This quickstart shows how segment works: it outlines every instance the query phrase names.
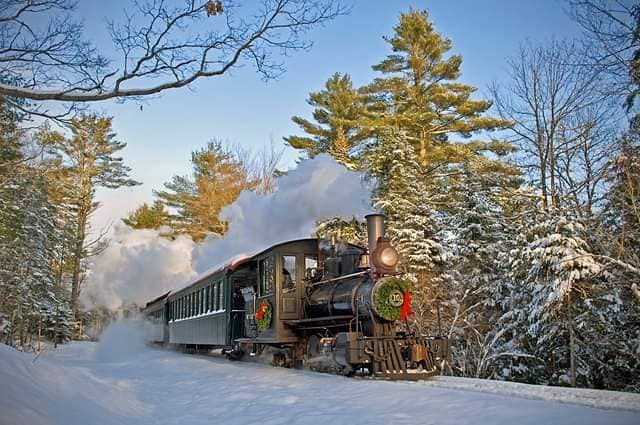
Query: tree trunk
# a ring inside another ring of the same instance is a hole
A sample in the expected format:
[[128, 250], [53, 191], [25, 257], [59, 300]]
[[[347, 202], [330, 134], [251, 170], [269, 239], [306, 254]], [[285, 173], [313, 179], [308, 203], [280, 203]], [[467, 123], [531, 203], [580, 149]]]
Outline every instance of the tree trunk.
[[542, 157], [540, 159], [540, 183], [542, 195], [543, 207], [543, 211], [548, 211], [548, 197], [547, 182], [546, 167], [546, 163]]
[[74, 320], [78, 320], [81, 271], [81, 264], [83, 257], [83, 251], [86, 229], [86, 224], [88, 215], [83, 211], [79, 211], [78, 218], [77, 231], [73, 257], [72, 288], [71, 301]]
[[568, 298], [567, 308], [568, 314], [568, 323], [570, 340], [569, 344], [570, 352], [570, 383], [572, 387], [576, 387], [576, 365], [575, 346], [575, 342], [573, 322], [571, 306], [571, 294], [569, 291]]
[[550, 180], [549, 184], [550, 194], [551, 207], [556, 211], [559, 207], [559, 197], [557, 192], [556, 173], [556, 162], [554, 149], [551, 145], [549, 153], [550, 162], [549, 167]]
[[38, 325], [38, 348], [37, 350], [39, 354], [41, 350], [41, 343], [42, 325], [42, 318], [40, 315]]

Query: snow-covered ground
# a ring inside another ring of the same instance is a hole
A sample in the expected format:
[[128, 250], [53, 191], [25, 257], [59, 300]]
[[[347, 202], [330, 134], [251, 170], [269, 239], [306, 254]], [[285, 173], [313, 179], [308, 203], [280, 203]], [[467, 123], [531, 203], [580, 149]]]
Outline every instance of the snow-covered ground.
[[21, 353], [0, 344], [0, 425], [27, 424], [181, 424], [439, 424], [515, 424], [520, 425], [539, 424], [640, 424], [640, 395], [602, 391], [542, 387], [510, 383], [443, 377], [425, 382], [387, 382], [347, 378], [304, 371], [282, 369], [258, 364], [230, 362], [221, 358], [189, 355], [144, 347], [139, 341], [139, 333], [128, 326], [116, 326], [106, 334], [101, 343], [76, 343], [44, 352], [35, 362], [32, 354]]

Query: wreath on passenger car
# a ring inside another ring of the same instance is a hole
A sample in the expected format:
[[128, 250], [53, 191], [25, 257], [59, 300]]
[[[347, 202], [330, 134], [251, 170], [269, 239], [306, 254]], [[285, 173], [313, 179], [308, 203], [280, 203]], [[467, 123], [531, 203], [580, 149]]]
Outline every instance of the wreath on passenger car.
[[269, 301], [266, 300], [261, 302], [257, 310], [255, 315], [257, 327], [257, 331], [261, 332], [269, 328], [271, 324], [272, 316], [272, 307]]

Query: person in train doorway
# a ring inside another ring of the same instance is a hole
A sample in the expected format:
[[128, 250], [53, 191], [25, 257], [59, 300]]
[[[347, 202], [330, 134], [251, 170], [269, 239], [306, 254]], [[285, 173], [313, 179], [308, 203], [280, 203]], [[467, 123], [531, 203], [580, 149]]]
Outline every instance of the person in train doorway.
[[232, 335], [233, 339], [240, 338], [244, 336], [244, 315], [245, 303], [244, 298], [241, 292], [240, 288], [236, 287], [234, 290], [232, 300]]

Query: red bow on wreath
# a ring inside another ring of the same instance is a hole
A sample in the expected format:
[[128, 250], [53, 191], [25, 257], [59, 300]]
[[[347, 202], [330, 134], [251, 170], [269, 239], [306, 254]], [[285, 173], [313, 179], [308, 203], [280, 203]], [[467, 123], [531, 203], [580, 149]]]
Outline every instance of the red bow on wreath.
[[411, 293], [407, 291], [403, 291], [403, 303], [401, 308], [399, 320], [404, 320], [407, 318], [412, 315], [411, 304]]
[[269, 306], [269, 305], [265, 303], [261, 303], [258, 310], [255, 315], [257, 320], [263, 320], [266, 312], [268, 310]]

